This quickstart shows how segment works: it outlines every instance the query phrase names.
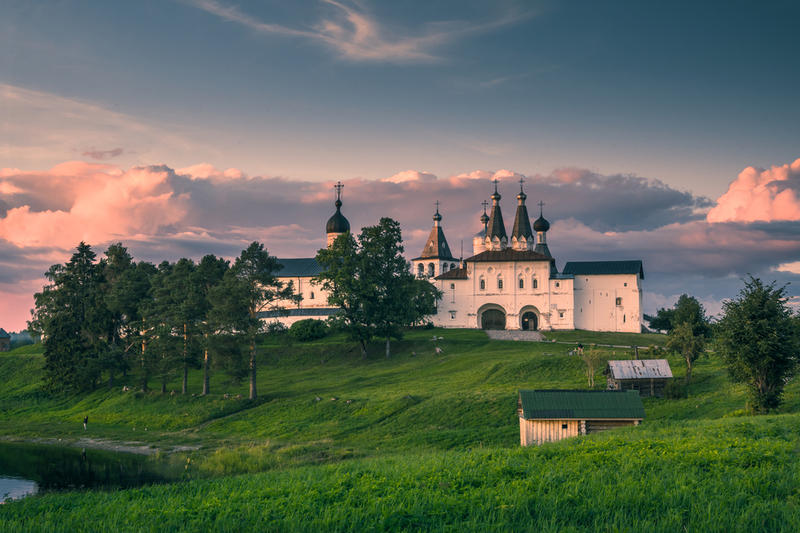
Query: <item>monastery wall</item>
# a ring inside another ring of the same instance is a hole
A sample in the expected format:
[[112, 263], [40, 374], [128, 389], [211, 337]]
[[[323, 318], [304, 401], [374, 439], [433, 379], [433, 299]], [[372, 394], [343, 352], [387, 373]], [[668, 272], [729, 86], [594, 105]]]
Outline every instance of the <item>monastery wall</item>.
[[597, 331], [641, 332], [642, 319], [642, 286], [638, 274], [617, 274], [615, 275], [576, 275], [574, 281], [574, 296], [575, 328]]

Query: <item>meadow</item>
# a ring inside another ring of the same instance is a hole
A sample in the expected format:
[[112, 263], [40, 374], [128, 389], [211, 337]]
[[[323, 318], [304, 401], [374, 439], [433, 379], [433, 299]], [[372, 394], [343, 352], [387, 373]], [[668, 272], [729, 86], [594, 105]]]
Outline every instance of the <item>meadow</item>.
[[[216, 372], [210, 397], [199, 396], [201, 372], [191, 372], [190, 395], [124, 392], [121, 384], [79, 398], [44, 393], [40, 384], [43, 357], [35, 346], [0, 355], [0, 435], [16, 439], [48, 438], [68, 442], [87, 437], [110, 443], [147, 443], [162, 450], [161, 455], [186, 464], [185, 482], [112, 492], [92, 491], [47, 494], [7, 504], [0, 509], [0, 531], [184, 530], [367, 531], [402, 530], [800, 531], [800, 387], [796, 380], [789, 385], [781, 412], [767, 416], [746, 416], [744, 387], [731, 383], [720, 362], [712, 354], [697, 361], [692, 382], [676, 399], [645, 399], [646, 419], [641, 426], [524, 449], [520, 448], [515, 396], [519, 388], [586, 388], [583, 364], [566, 344], [489, 341], [483, 332], [464, 330], [416, 330], [394, 345], [392, 359], [386, 360], [378, 343], [364, 361], [356, 345], [337, 335], [307, 344], [272, 338], [260, 346], [259, 400], [249, 402], [245, 383], [236, 383]], [[556, 340], [617, 345], [628, 339], [572, 331]], [[607, 358], [630, 358], [630, 349], [603, 348]], [[685, 375], [682, 359], [667, 356], [678, 381]], [[635, 337], [631, 344], [661, 345], [663, 336]], [[89, 415], [90, 431], [84, 432], [80, 420]], [[168, 453], [179, 446], [198, 450]], [[177, 378], [167, 389], [180, 390]]]

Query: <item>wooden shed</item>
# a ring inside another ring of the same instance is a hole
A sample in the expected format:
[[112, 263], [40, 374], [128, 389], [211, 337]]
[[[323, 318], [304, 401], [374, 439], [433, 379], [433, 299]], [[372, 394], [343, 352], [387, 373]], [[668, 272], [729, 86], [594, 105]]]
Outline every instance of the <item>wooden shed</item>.
[[673, 376], [667, 360], [663, 359], [655, 360], [615, 360], [609, 361], [605, 373], [607, 377], [607, 390], [637, 390], [641, 396], [654, 396], [659, 397], [663, 396], [665, 387], [668, 381], [672, 380]]
[[644, 410], [640, 396], [636, 391], [540, 390], [520, 390], [518, 404], [521, 444], [525, 446], [561, 440], [567, 438], [630, 425], [637, 425], [644, 419]]

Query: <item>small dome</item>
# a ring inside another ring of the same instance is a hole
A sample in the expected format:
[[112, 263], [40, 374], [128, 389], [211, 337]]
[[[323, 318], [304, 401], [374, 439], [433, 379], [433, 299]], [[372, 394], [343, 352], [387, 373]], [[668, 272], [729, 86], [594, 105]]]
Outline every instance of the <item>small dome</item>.
[[339, 199], [335, 202], [336, 207], [336, 211], [332, 217], [327, 221], [326, 228], [326, 233], [344, 233], [350, 231], [350, 225], [348, 220], [341, 214], [340, 210], [342, 203]]
[[541, 215], [534, 223], [533, 226], [534, 231], [539, 232], [545, 232], [549, 230], [550, 226], [549, 222]]
[[439, 222], [442, 220], [442, 216], [439, 214], [438, 209], [437, 210], [434, 216], [433, 215], [433, 219], [435, 222]]
[[480, 218], [480, 222], [485, 225], [488, 224], [489, 220], [489, 216], [488, 216], [485, 211], [481, 216]]

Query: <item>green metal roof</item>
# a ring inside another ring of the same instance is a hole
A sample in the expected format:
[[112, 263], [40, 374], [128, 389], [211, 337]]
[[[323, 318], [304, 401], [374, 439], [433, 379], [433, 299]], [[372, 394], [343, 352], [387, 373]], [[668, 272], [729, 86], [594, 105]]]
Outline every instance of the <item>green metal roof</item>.
[[313, 258], [279, 258], [278, 261], [283, 267], [275, 273], [279, 277], [310, 277], [319, 275], [323, 270], [320, 264]]
[[642, 279], [644, 278], [643, 265], [641, 260], [629, 260], [625, 261], [595, 261], [573, 262], [567, 262], [563, 270], [563, 274], [580, 275], [602, 275], [625, 274], [638, 274]]
[[644, 408], [638, 391], [595, 391], [573, 390], [519, 390], [519, 396], [524, 419], [644, 419]]

